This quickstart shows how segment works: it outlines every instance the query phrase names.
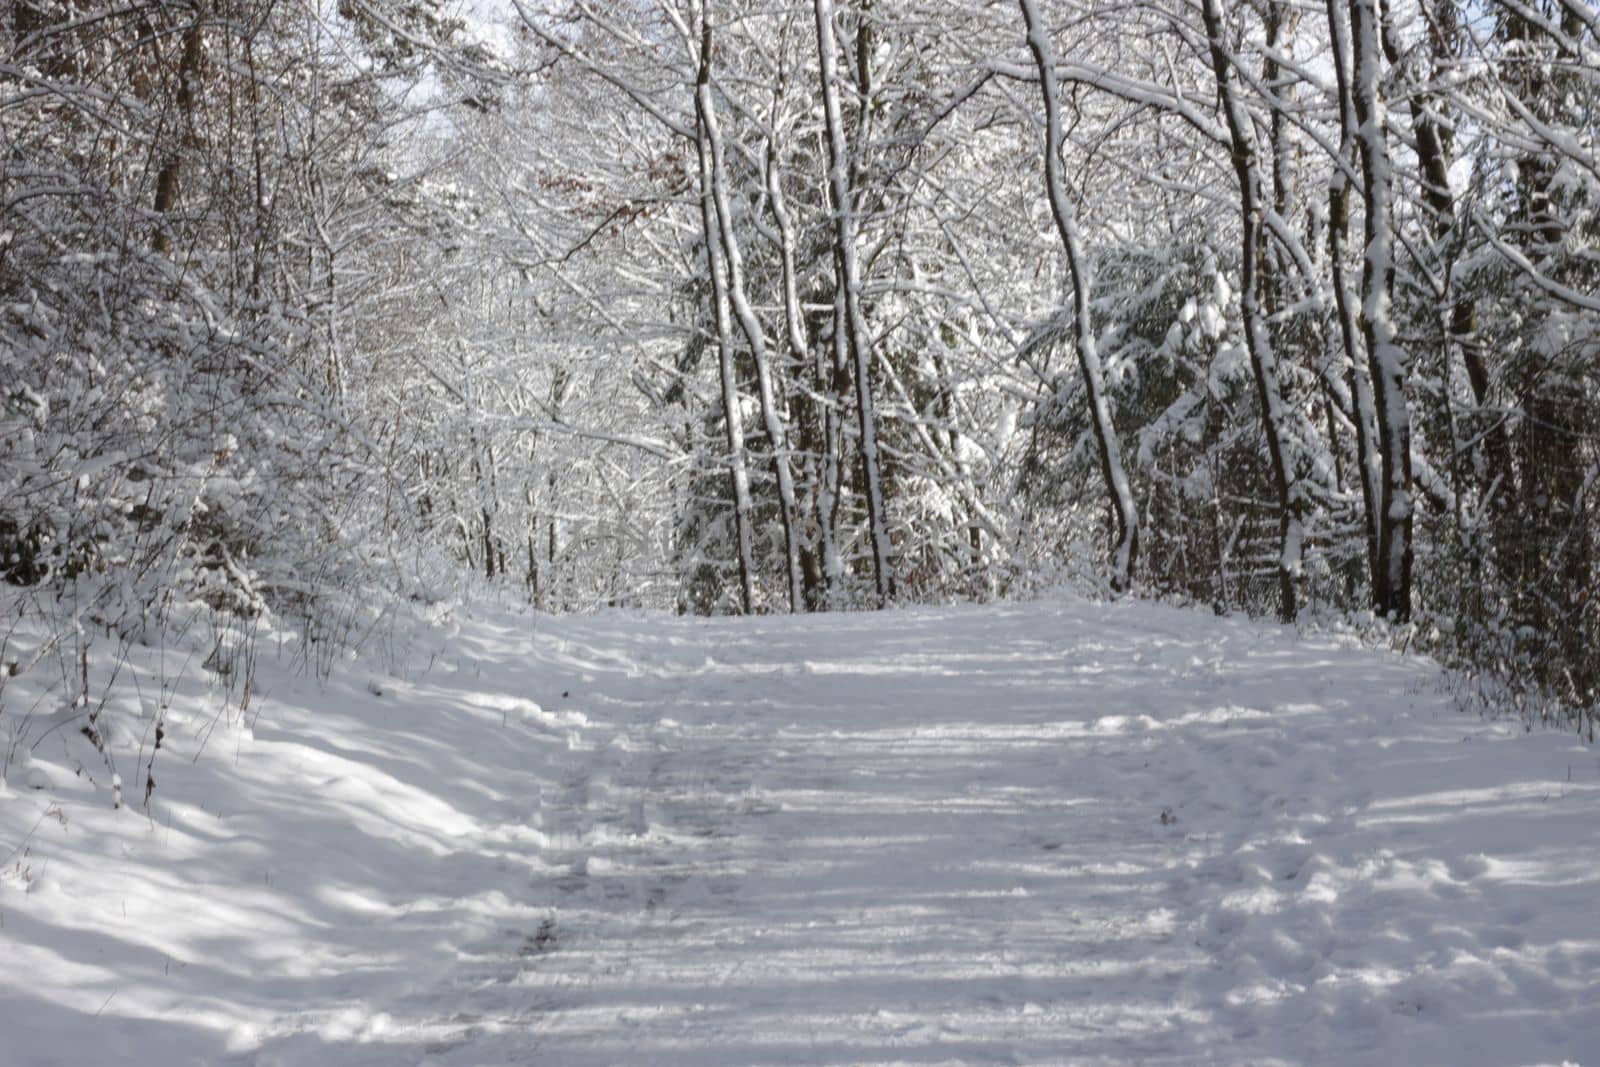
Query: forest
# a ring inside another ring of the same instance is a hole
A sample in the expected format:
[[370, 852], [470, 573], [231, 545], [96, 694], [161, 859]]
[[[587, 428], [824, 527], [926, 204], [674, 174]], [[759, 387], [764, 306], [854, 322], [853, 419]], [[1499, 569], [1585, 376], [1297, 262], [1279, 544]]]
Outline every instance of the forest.
[[1600, 339], [1600, 19], [1586, 0], [805, 0], [9, 0], [0, 19], [0, 584], [8, 617], [42, 619], [68, 648], [198, 627], [216, 635], [210, 667], [244, 654], [261, 619], [300, 627], [311, 666], [380, 630], [394, 603], [439, 600], [468, 571], [551, 613], [638, 606], [704, 614], [805, 612], [1014, 598], [1063, 584], [1282, 619], [1350, 625], [1454, 666], [1492, 701], [1592, 733], [1600, 691]]

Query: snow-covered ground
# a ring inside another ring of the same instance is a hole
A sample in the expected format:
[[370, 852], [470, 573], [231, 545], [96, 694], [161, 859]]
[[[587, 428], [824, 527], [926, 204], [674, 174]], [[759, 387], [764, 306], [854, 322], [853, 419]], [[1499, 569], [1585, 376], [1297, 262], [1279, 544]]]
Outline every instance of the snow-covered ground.
[[[644, 614], [556, 620], [485, 610], [417, 638], [387, 673], [364, 661], [339, 668], [327, 689], [264, 661], [248, 713], [218, 717], [215, 700], [189, 682], [164, 697], [145, 664], [144, 697], [172, 702], [148, 815], [130, 755], [121, 756], [129, 805], [114, 812], [101, 768], [78, 775], [54, 734], [13, 759], [0, 800], [0, 1064], [344, 1064], [575, 1065], [1129, 1063], [1600, 1064], [1600, 754], [1571, 737], [1481, 721], [1454, 710], [1429, 665], [1261, 624], [1143, 605], [1069, 603], [714, 622]], [[26, 675], [9, 680], [2, 716], [25, 714]], [[112, 700], [133, 697], [127, 667]]]

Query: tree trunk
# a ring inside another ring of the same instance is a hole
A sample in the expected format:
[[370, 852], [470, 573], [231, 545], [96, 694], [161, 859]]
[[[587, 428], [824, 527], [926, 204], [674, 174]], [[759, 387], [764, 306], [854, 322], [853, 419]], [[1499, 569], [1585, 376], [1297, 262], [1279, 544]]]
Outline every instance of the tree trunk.
[[1391, 311], [1394, 276], [1393, 177], [1387, 141], [1387, 125], [1379, 85], [1381, 60], [1380, 27], [1375, 0], [1350, 0], [1352, 43], [1352, 93], [1356, 142], [1360, 150], [1365, 212], [1361, 321], [1378, 418], [1377, 429], [1383, 457], [1377, 552], [1379, 586], [1375, 591], [1378, 611], [1396, 621], [1409, 619], [1411, 607], [1414, 507], [1412, 496], [1411, 427], [1406, 395], [1407, 357], [1397, 343]]
[[[700, 173], [702, 227], [718, 346], [720, 383], [728, 451], [728, 464], [734, 509], [734, 522], [741, 608], [748, 615], [755, 610], [752, 511], [745, 446], [732, 341], [732, 330], [727, 303], [716, 218], [713, 165], [704, 122], [696, 125], [696, 146]], [[696, 92], [709, 85], [709, 57], [702, 54], [696, 85]]]
[[808, 365], [814, 375], [813, 401], [814, 417], [800, 421], [805, 435], [811, 438], [807, 452], [814, 457], [811, 484], [816, 488], [808, 494], [813, 508], [816, 527], [816, 538], [802, 538], [801, 553], [805, 604], [812, 610], [827, 607], [834, 597], [839, 557], [833, 521], [837, 487], [830, 475], [838, 445], [830, 363], [823, 348], [813, 349], [799, 295], [796, 267], [796, 240], [793, 220], [783, 192], [776, 145], [769, 143], [766, 159], [766, 180], [769, 206], [776, 222], [780, 245], [786, 339], [791, 362], [801, 374]]
[[1061, 174], [1063, 134], [1051, 42], [1035, 0], [1019, 0], [1029, 43], [1038, 70], [1045, 115], [1044, 165], [1046, 189], [1055, 225], [1068, 261], [1073, 290], [1076, 349], [1084, 382], [1104, 481], [1115, 520], [1112, 572], [1113, 588], [1120, 592], [1130, 587], [1139, 544], [1137, 508], [1122, 463], [1109, 405], [1091, 317], [1091, 287], [1075, 211]]
[[1366, 553], [1374, 610], [1382, 610], [1378, 592], [1383, 580], [1379, 559], [1381, 456], [1377, 441], [1376, 412], [1370, 382], [1360, 360], [1360, 322], [1345, 275], [1350, 204], [1350, 176], [1346, 169], [1354, 169], [1354, 108], [1350, 84], [1348, 33], [1340, 0], [1327, 0], [1331, 50], [1339, 102], [1341, 137], [1329, 190], [1329, 254], [1332, 286], [1346, 360], [1346, 375], [1353, 402], [1359, 476], [1364, 501]]
[[171, 234], [164, 219], [177, 208], [180, 191], [183, 154], [195, 145], [194, 121], [201, 67], [204, 57], [204, 15], [197, 9], [194, 21], [184, 34], [178, 70], [179, 83], [176, 98], [179, 125], [178, 144], [167, 156], [158, 172], [153, 208], [158, 220], [153, 246], [157, 252], [168, 256], [172, 250]]
[[[1440, 270], [1446, 297], [1442, 310], [1447, 343], [1459, 354], [1478, 411], [1471, 433], [1483, 435], [1481, 477], [1484, 503], [1492, 514], [1504, 515], [1514, 493], [1510, 436], [1495, 414], [1488, 411], [1491, 376], [1482, 345], [1478, 342], [1476, 305], [1471, 297], [1451, 294], [1448, 263]], [[1421, 180], [1421, 193], [1429, 234], [1438, 249], [1448, 241], [1457, 222], [1454, 197], [1448, 175], [1453, 162], [1452, 132], [1440, 122], [1435, 109], [1441, 103], [1434, 93], [1420, 89], [1411, 95], [1412, 126]], [[1451, 48], [1461, 16], [1454, 0], [1438, 3], [1429, 29], [1436, 77], [1452, 62]], [[1387, 31], [1382, 40], [1391, 65], [1399, 60], [1399, 47]]]
[[770, 446], [779, 498], [779, 514], [785, 542], [785, 566], [790, 612], [800, 611], [803, 603], [798, 548], [795, 495], [786, 428], [778, 408], [768, 347], [762, 327], [746, 295], [742, 254], [735, 231], [727, 189], [728, 174], [709, 76], [713, 51], [710, 23], [701, 9], [701, 74], [696, 87], [696, 112], [711, 159], [712, 196], [727, 275], [727, 292], [754, 362], [762, 418]]
[[1202, 13], [1209, 41], [1210, 56], [1230, 137], [1231, 155], [1239, 187], [1241, 218], [1241, 307], [1246, 343], [1255, 379], [1279, 512], [1280, 552], [1277, 565], [1281, 619], [1291, 622], [1297, 613], [1296, 581], [1302, 554], [1302, 528], [1290, 465], [1291, 448], [1276, 354], [1259, 308], [1259, 249], [1263, 213], [1262, 184], [1252, 122], [1229, 77], [1230, 55], [1224, 40], [1225, 29], [1219, 0], [1203, 0]]
[[871, 386], [871, 340], [861, 303], [861, 278], [856, 241], [856, 222], [848, 172], [850, 157], [839, 99], [836, 45], [831, 0], [813, 0], [819, 58], [819, 77], [828, 144], [829, 176], [835, 234], [836, 283], [842, 293], [845, 337], [854, 372], [857, 415], [860, 431], [860, 451], [878, 604], [885, 607], [894, 599], [895, 586], [881, 472], [875, 406]]

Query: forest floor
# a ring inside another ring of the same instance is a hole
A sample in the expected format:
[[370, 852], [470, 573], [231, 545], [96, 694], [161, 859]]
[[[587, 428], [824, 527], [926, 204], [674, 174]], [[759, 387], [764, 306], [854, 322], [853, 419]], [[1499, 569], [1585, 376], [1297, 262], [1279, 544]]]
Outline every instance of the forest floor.
[[[263, 655], [246, 712], [218, 714], [216, 696], [194, 681], [161, 689], [155, 660], [129, 662], [108, 692], [135, 722], [170, 704], [147, 810], [133, 735], [113, 739], [129, 797], [121, 811], [59, 730], [13, 755], [0, 791], [0, 1064], [492, 1065], [1025, 1064], [1600, 1064], [1600, 753], [1571, 737], [1461, 713], [1428, 663], [1274, 626], [1145, 604], [1052, 603], [741, 621], [631, 614], [554, 619], [481, 608], [417, 632], [389, 655], [342, 663], [324, 687]], [[29, 674], [5, 690], [3, 715], [28, 713]]]

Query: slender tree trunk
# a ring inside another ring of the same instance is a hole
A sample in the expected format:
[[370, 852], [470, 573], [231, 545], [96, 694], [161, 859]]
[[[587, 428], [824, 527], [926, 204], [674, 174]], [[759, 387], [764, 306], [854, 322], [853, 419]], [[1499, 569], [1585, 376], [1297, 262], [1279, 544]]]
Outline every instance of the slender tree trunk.
[[969, 465], [961, 456], [960, 441], [961, 435], [957, 429], [956, 393], [952, 384], [954, 378], [945, 358], [935, 349], [929, 354], [939, 380], [940, 415], [947, 427], [945, 444], [950, 457], [949, 467], [957, 484], [964, 487], [963, 496], [970, 495], [973, 499], [963, 501], [967, 509], [967, 547], [971, 579], [966, 583], [968, 594], [982, 600], [989, 600], [993, 594], [993, 578], [984, 564], [983, 532], [986, 520], [977, 504], [978, 491]]
[[[1514, 493], [1510, 438], [1504, 426], [1495, 424], [1495, 415], [1486, 413], [1492, 379], [1482, 346], [1477, 339], [1476, 303], [1468, 296], [1451, 294], [1448, 266], [1441, 272], [1446, 297], [1442, 311], [1447, 342], [1461, 358], [1478, 413], [1471, 432], [1484, 434], [1481, 471], [1485, 501], [1491, 512], [1504, 514]], [[1412, 128], [1421, 180], [1421, 193], [1429, 233], [1436, 247], [1442, 250], [1456, 225], [1456, 208], [1448, 174], [1453, 163], [1452, 133], [1437, 116], [1438, 97], [1432, 92], [1420, 90], [1411, 95]], [[1451, 60], [1451, 47], [1461, 15], [1454, 0], [1437, 3], [1430, 24], [1431, 47], [1435, 62], [1435, 74]], [[1391, 65], [1399, 60], [1399, 48], [1387, 26], [1382, 40]]]
[[[729, 474], [734, 504], [734, 521], [741, 607], [747, 615], [755, 609], [752, 510], [744, 436], [722, 259], [718, 252], [719, 245], [712, 156], [705, 127], [702, 121], [696, 125], [696, 146], [700, 171], [702, 225], [719, 355], [719, 370], [727, 445]], [[709, 85], [710, 55], [703, 53], [696, 83], [697, 94]]]
[[1290, 622], [1297, 613], [1296, 579], [1302, 554], [1302, 528], [1290, 466], [1291, 447], [1276, 354], [1259, 308], [1259, 252], [1263, 212], [1261, 175], [1252, 122], [1229, 77], [1230, 55], [1224, 37], [1225, 29], [1220, 0], [1203, 0], [1202, 13], [1209, 41], [1210, 56], [1230, 136], [1232, 160], [1239, 187], [1241, 215], [1241, 310], [1246, 342], [1254, 373], [1279, 513], [1280, 550], [1277, 567], [1281, 618]]
[[176, 145], [165, 158], [157, 175], [153, 207], [158, 220], [153, 245], [157, 252], [168, 255], [172, 252], [172, 240], [165, 218], [176, 210], [179, 198], [184, 153], [195, 146], [194, 115], [198, 101], [199, 84], [204, 56], [204, 10], [196, 9], [194, 21], [184, 33], [178, 69], [178, 87], [176, 97], [179, 128]]
[[811, 561], [805, 568], [806, 602], [809, 608], [826, 607], [833, 597], [839, 557], [833, 521], [834, 499], [838, 489], [828, 474], [834, 463], [834, 453], [837, 449], [836, 408], [832, 402], [831, 375], [825, 351], [819, 347], [814, 353], [799, 295], [796, 266], [796, 241], [794, 224], [784, 196], [776, 146], [770, 143], [766, 155], [766, 181], [769, 203], [779, 235], [786, 338], [790, 359], [798, 371], [808, 365], [814, 373], [815, 443], [813, 497], [816, 532], [814, 543], [808, 538], [802, 546], [802, 557]]
[[1112, 587], [1121, 592], [1130, 586], [1139, 544], [1137, 508], [1122, 463], [1105, 387], [1103, 368], [1097, 349], [1091, 314], [1091, 287], [1076, 214], [1061, 173], [1063, 138], [1058, 91], [1049, 32], [1043, 21], [1036, 0], [1019, 0], [1028, 40], [1038, 70], [1045, 115], [1044, 169], [1047, 194], [1055, 224], [1068, 262], [1073, 290], [1077, 358], [1084, 382], [1104, 480], [1115, 520]]
[[787, 587], [791, 613], [801, 610], [803, 603], [799, 560], [795, 495], [787, 434], [775, 393], [771, 360], [764, 332], [746, 294], [742, 253], [734, 226], [727, 189], [728, 177], [721, 135], [709, 76], [713, 52], [712, 31], [703, 8], [701, 12], [701, 75], [696, 88], [696, 111], [711, 158], [712, 196], [727, 275], [727, 291], [742, 332], [748, 344], [756, 372], [760, 408], [770, 447], [779, 497], [780, 520], [784, 536]]
[[1340, 0], [1327, 0], [1331, 48], [1339, 102], [1341, 135], [1339, 153], [1329, 187], [1329, 254], [1332, 286], [1346, 360], [1346, 375], [1353, 402], [1359, 476], [1363, 496], [1368, 573], [1375, 609], [1382, 610], [1378, 591], [1384, 580], [1379, 555], [1382, 461], [1377, 438], [1376, 411], [1369, 379], [1359, 357], [1361, 347], [1359, 319], [1345, 274], [1350, 206], [1350, 180], [1346, 168], [1354, 168], [1354, 105], [1351, 93], [1349, 62], [1349, 36]]
[[[827, 348], [818, 352], [817, 358], [819, 381], [825, 383], [824, 395], [832, 409], [831, 432], [828, 444], [828, 464], [825, 472], [830, 519], [837, 545], [846, 496], [851, 491], [844, 440], [850, 378], [849, 372], [850, 358], [843, 288], [836, 286], [830, 320], [830, 338]], [[843, 584], [846, 568], [845, 556], [842, 547], [827, 564], [831, 589], [841, 604], [844, 591]]]
[[1288, 0], [1269, 0], [1266, 11], [1267, 50], [1263, 60], [1262, 80], [1266, 91], [1272, 94], [1269, 133], [1272, 154], [1273, 202], [1276, 215], [1287, 223], [1291, 214], [1297, 183], [1297, 154], [1290, 113], [1297, 110], [1297, 81], [1293, 76], [1285, 77], [1284, 58], [1289, 59], [1292, 66], [1295, 41], [1301, 16], [1301, 10]]
[[1397, 343], [1391, 312], [1394, 275], [1393, 180], [1384, 107], [1379, 88], [1381, 28], [1375, 0], [1350, 0], [1352, 43], [1352, 98], [1356, 122], [1355, 139], [1360, 151], [1365, 212], [1361, 323], [1372, 381], [1382, 455], [1381, 501], [1377, 552], [1381, 583], [1376, 591], [1379, 610], [1393, 620], [1410, 618], [1414, 505], [1412, 497], [1411, 429], [1406, 395], [1407, 357]]
[[850, 157], [838, 92], [837, 48], [834, 30], [832, 0], [813, 0], [819, 58], [819, 77], [828, 145], [830, 189], [834, 216], [837, 281], [843, 300], [845, 336], [854, 372], [857, 415], [860, 431], [860, 450], [878, 604], [886, 607], [896, 595], [882, 481], [875, 407], [871, 386], [871, 340], [861, 303], [861, 275], [856, 244], [856, 221], [848, 172]]

